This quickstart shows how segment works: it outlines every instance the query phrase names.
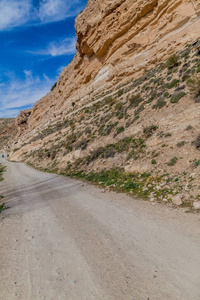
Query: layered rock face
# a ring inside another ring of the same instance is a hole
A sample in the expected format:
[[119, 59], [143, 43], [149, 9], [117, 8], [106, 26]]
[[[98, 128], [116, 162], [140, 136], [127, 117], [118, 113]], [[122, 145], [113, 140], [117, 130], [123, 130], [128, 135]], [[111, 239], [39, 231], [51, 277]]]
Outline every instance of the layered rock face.
[[15, 119], [13, 118], [0, 118], [0, 152], [9, 151], [9, 144], [12, 143], [13, 138], [16, 136], [17, 132], [17, 127], [15, 123]]
[[[83, 12], [76, 19], [75, 25], [77, 37], [77, 52], [73, 60], [62, 72], [54, 89], [35, 104], [32, 110], [21, 112], [17, 119], [18, 133], [11, 148], [11, 159], [17, 161], [25, 161], [38, 168], [70, 175], [80, 171], [86, 174], [92, 171], [96, 173], [119, 169], [129, 174], [135, 173], [133, 177], [137, 184], [127, 183], [127, 190], [138, 186], [138, 194], [153, 199], [175, 202], [177, 193], [184, 205], [194, 200], [199, 200], [200, 179], [199, 174], [200, 126], [199, 122], [200, 106], [200, 95], [199, 84], [192, 90], [188, 83], [200, 82], [200, 12], [200, 0], [147, 0], [90, 0]], [[102, 182], [101, 177], [98, 182]]]
[[73, 60], [64, 70], [60, 75], [57, 86], [53, 91], [35, 104], [31, 115], [29, 119], [27, 128], [31, 129], [45, 123], [51, 119], [52, 120], [70, 107], [72, 102], [76, 102], [77, 105], [81, 105], [95, 96], [122, 81], [123, 82], [133, 77], [138, 77], [144, 70], [161, 61], [183, 47], [184, 45], [193, 41], [199, 37], [200, 19], [200, 4], [198, 0], [98, 0], [89, 0], [88, 4], [83, 12], [77, 16], [75, 24], [77, 39], [77, 52]]

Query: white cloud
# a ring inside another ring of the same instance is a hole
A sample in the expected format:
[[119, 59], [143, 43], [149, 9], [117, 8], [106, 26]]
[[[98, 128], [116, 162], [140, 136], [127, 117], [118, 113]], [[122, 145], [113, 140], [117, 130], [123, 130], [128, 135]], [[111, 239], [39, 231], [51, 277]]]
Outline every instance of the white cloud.
[[67, 18], [77, 15], [83, 7], [82, 0], [76, 0], [72, 1], [68, 0], [40, 0], [38, 6], [34, 7], [31, 0], [0, 0], [0, 31], [7, 30], [24, 25], [27, 26], [34, 25], [38, 25], [50, 23], [64, 20]]
[[0, 101], [1, 105], [0, 112], [0, 117], [7, 117], [16, 116], [19, 112], [19, 111], [24, 109], [24, 107], [28, 106], [32, 106], [36, 101], [40, 99], [47, 94], [50, 90], [51, 86], [55, 83], [56, 79], [55, 78], [51, 79], [44, 74], [41, 79], [39, 76], [33, 76], [31, 70], [24, 70], [24, 78], [22, 79], [16, 78], [15, 74], [9, 72], [5, 74], [7, 78], [6, 83], [0, 83]]
[[76, 1], [56, 0], [42, 0], [40, 3], [38, 11], [38, 17], [41, 21], [43, 23], [48, 23], [54, 21], [58, 21], [63, 20], [68, 17], [74, 16], [77, 14], [79, 10], [75, 5], [79, 4], [80, 6], [80, 1], [76, 0]]
[[57, 56], [66, 55], [71, 55], [75, 54], [76, 50], [76, 38], [75, 37], [71, 38], [67, 38], [58, 42], [50, 42], [46, 49], [42, 49], [34, 51], [29, 51], [29, 53], [36, 55], [53, 56], [53, 57]]
[[31, 10], [32, 9], [30, 0], [23, 0], [19, 1], [15, 0], [1, 0], [0, 3], [0, 30], [5, 30], [13, 28], [24, 24], [30, 20]]
[[57, 70], [57, 74], [63, 73], [62, 72], [66, 66], [60, 66]]

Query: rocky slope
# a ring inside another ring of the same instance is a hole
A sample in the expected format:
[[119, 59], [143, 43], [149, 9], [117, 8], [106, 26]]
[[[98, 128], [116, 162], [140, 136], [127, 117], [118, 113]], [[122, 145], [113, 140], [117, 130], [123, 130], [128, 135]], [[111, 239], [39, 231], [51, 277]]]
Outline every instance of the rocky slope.
[[16, 135], [17, 131], [17, 127], [15, 123], [15, 119], [13, 118], [0, 118], [0, 151], [3, 152], [8, 151], [10, 150], [9, 145], [12, 141], [12, 140]]
[[[125, 191], [139, 194], [152, 200], [172, 201], [186, 205], [198, 202], [199, 188], [199, 101], [198, 91], [192, 91], [190, 82], [198, 77], [200, 67], [199, 42], [193, 43], [199, 37], [200, 15], [200, 1], [173, 1], [157, 0], [143, 1], [115, 0], [89, 1], [84, 11], [77, 17], [75, 25], [77, 37], [77, 52], [72, 62], [63, 70], [53, 91], [37, 102], [31, 111], [22, 112], [17, 118], [18, 132], [11, 154], [13, 160], [24, 160], [40, 168], [53, 169], [64, 173], [80, 175], [79, 170], [83, 177], [92, 171], [100, 174], [103, 170], [120, 169], [118, 176], [120, 184], [117, 184], [116, 175], [104, 173], [104, 177], [113, 176], [113, 182], [105, 182], [97, 176], [95, 182], [104, 182], [103, 184], [123, 189], [123, 181], [131, 183], [125, 186]], [[133, 178], [125, 178], [123, 169], [128, 173], [134, 174], [134, 180], [139, 188], [132, 187]]]

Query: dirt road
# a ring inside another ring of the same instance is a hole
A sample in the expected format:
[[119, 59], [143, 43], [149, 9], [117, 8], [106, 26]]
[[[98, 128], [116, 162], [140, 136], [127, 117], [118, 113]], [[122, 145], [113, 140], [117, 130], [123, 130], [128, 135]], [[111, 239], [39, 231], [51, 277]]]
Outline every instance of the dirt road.
[[101, 189], [81, 182], [56, 175], [39, 172], [23, 164], [2, 162], [8, 166], [4, 181], [0, 185], [0, 189], [6, 196], [9, 208], [0, 215], [0, 299], [5, 300], [71, 300], [93, 299], [142, 300], [161, 300], [168, 299], [195, 300], [200, 299], [200, 215], [188, 214], [159, 205], [153, 206], [149, 203], [139, 200], [134, 200], [123, 194], [109, 193], [102, 193]]

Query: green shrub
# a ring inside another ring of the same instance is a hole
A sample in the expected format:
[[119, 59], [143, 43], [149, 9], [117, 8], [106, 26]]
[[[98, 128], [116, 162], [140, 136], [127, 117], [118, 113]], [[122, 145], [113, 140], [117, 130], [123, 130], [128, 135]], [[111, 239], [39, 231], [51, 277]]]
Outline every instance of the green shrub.
[[123, 103], [122, 102], [118, 102], [115, 106], [115, 111], [119, 111], [123, 109]]
[[175, 157], [171, 158], [171, 159], [167, 164], [168, 166], [172, 166], [176, 164], [178, 160], [178, 158], [176, 157]]
[[122, 89], [118, 90], [118, 94], [117, 92], [118, 96], [118, 97], [122, 96], [124, 92], [124, 91], [125, 90]]
[[186, 95], [186, 93], [182, 91], [180, 92], [176, 92], [178, 93], [173, 94], [170, 100], [171, 103], [178, 103], [179, 100]]
[[56, 88], [57, 84], [57, 82], [51, 87], [51, 91], [52, 91]]
[[113, 105], [115, 101], [113, 100], [112, 96], [109, 96], [104, 98], [104, 103], [107, 105], [112, 106]]
[[173, 79], [171, 82], [166, 84], [166, 86], [169, 90], [170, 89], [176, 86], [180, 81], [177, 79]]
[[177, 54], [173, 54], [172, 56], [168, 58], [167, 63], [167, 67], [169, 70], [179, 65], [179, 61], [180, 59], [178, 55]]
[[194, 95], [196, 97], [200, 96], [200, 73], [196, 73], [198, 74], [194, 74], [191, 78], [187, 80], [187, 84], [190, 90]]
[[120, 127], [118, 127], [117, 130], [117, 134], [118, 134], [124, 131], [126, 129], [122, 126]]
[[150, 95], [150, 97], [148, 101], [146, 102], [148, 103], [152, 102], [157, 96], [157, 91], [156, 90], [152, 91], [152, 93]]
[[155, 125], [151, 125], [149, 126], [144, 128], [143, 131], [146, 137], [147, 138], [151, 137], [154, 131], [156, 131], [157, 128], [159, 128]]
[[151, 163], [154, 165], [157, 163], [155, 159], [152, 159]]
[[129, 103], [130, 101], [131, 106], [136, 107], [144, 100], [141, 96], [140, 94], [136, 94], [138, 95], [132, 95], [129, 99]]
[[166, 104], [166, 100], [165, 102], [163, 98], [161, 98], [159, 99], [158, 100], [155, 105], [152, 106], [153, 109], [159, 109], [163, 108]]
[[199, 134], [197, 138], [193, 143], [193, 145], [197, 148], [195, 149], [199, 149], [200, 151], [200, 136]]
[[134, 113], [135, 117], [135, 120], [136, 118], [144, 109], [144, 105], [140, 105], [135, 111]]
[[180, 141], [182, 142], [177, 143], [177, 147], [179, 147], [179, 148], [184, 146], [185, 145], [185, 141]]
[[181, 57], [183, 58], [188, 57], [190, 53], [190, 49], [187, 49], [181, 53]]
[[0, 213], [7, 208], [5, 208], [5, 203], [1, 203], [3, 204], [0, 204]]
[[164, 97], [165, 98], [169, 96], [169, 92], [166, 91], [163, 95]]

